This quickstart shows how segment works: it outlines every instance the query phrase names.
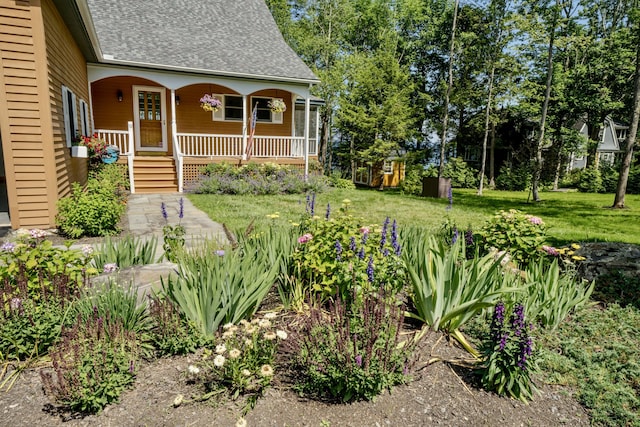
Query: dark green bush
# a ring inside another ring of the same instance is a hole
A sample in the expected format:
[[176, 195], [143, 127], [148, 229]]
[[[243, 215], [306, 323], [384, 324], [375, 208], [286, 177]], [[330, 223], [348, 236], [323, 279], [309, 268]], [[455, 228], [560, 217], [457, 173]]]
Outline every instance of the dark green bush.
[[[466, 162], [461, 158], [450, 158], [445, 165], [443, 176], [445, 178], [450, 178], [452, 187], [457, 188], [473, 188], [477, 187], [478, 183], [477, 177], [478, 173], [476, 170], [468, 166]], [[438, 166], [431, 166], [424, 172], [423, 176], [430, 177], [437, 177], [438, 171]]]
[[118, 230], [117, 226], [120, 220], [121, 215], [125, 212], [126, 206], [117, 192], [117, 188], [114, 183], [108, 180], [99, 181], [91, 178], [87, 183], [87, 187], [84, 191], [77, 182], [72, 185], [72, 194], [58, 201], [58, 213], [56, 217], [56, 224], [64, 235], [73, 238], [78, 238], [82, 236], [103, 236], [115, 234]]
[[504, 166], [500, 169], [499, 175], [496, 179], [496, 188], [500, 190], [517, 191], [522, 191], [527, 189], [530, 187], [532, 178], [531, 169], [523, 165], [515, 168]]
[[422, 165], [414, 165], [407, 167], [405, 174], [405, 179], [400, 182], [400, 188], [403, 193], [407, 194], [418, 195], [422, 195], [422, 178], [424, 174], [424, 169]]
[[580, 175], [580, 178], [577, 184], [577, 187], [580, 192], [584, 192], [593, 193], [603, 192], [603, 184], [602, 175], [599, 169], [589, 167], [583, 170]]
[[607, 193], [615, 193], [619, 176], [619, 173], [615, 167], [607, 165], [599, 167], [600, 169], [602, 180], [602, 192]]
[[335, 188], [352, 189], [356, 188], [355, 184], [349, 179], [342, 178], [341, 173], [336, 171], [331, 174], [329, 178], [330, 185]]

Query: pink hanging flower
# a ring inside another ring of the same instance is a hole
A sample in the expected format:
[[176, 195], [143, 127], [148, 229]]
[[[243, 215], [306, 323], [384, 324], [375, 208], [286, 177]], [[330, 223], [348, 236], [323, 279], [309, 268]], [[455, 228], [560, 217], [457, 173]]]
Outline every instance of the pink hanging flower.
[[306, 233], [298, 238], [298, 242], [299, 244], [303, 244], [308, 242], [313, 239], [313, 235], [309, 233]]

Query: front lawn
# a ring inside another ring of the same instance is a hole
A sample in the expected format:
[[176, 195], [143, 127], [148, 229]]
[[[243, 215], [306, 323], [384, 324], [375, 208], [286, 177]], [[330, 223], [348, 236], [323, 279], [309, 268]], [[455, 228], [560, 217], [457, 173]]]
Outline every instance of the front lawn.
[[[496, 210], [517, 209], [542, 218], [548, 226], [547, 233], [551, 243], [560, 246], [574, 242], [593, 241], [610, 241], [640, 244], [640, 195], [628, 195], [626, 201], [629, 208], [622, 210], [609, 209], [613, 201], [613, 195], [570, 192], [542, 192], [542, 201], [538, 203], [527, 202], [528, 192], [485, 191], [482, 197], [476, 196], [475, 190], [455, 189], [453, 193], [453, 206], [447, 211], [448, 200], [424, 198], [404, 195], [396, 191], [356, 190], [335, 189], [329, 192], [316, 195], [315, 214], [324, 217], [328, 203], [333, 210], [338, 208], [344, 199], [350, 199], [356, 215], [364, 217], [367, 221], [381, 223], [387, 215], [397, 220], [399, 224], [420, 226], [433, 231], [437, 230], [448, 217], [460, 227], [465, 228], [470, 224], [474, 229], [491, 217]], [[225, 224], [231, 229], [245, 228], [253, 219], [258, 224], [266, 224], [272, 221], [279, 223], [296, 222], [304, 212], [306, 201], [304, 195], [252, 196], [207, 195], [188, 195], [195, 206], [204, 211], [214, 220]], [[280, 218], [273, 219], [266, 217], [277, 212]]]

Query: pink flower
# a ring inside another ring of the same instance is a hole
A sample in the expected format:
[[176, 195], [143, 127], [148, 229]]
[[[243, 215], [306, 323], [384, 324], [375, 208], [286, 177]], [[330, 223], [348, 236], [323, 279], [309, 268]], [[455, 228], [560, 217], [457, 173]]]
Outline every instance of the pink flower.
[[298, 242], [299, 244], [303, 244], [308, 242], [313, 239], [313, 235], [309, 234], [311, 233], [306, 233], [298, 238]]
[[555, 247], [544, 245], [542, 246], [542, 250], [546, 252], [548, 255], [553, 256], [559, 256], [559, 253]]
[[360, 228], [359, 231], [364, 234], [368, 234], [370, 231], [369, 227], [364, 226]]
[[542, 219], [538, 217], [534, 216], [529, 216], [528, 218], [529, 222], [535, 225], [542, 225], [543, 223]]

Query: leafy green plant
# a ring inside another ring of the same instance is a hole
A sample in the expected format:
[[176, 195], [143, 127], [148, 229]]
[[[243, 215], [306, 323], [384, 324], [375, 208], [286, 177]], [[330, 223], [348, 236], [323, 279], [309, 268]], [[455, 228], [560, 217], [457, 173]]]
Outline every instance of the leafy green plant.
[[480, 246], [484, 249], [485, 253], [494, 248], [500, 251], [506, 251], [514, 262], [524, 266], [528, 264], [530, 260], [538, 259], [542, 254], [539, 250], [544, 242], [545, 238], [545, 225], [541, 218], [535, 216], [529, 215], [514, 209], [507, 211], [500, 211], [479, 230], [477, 234], [480, 238]]
[[589, 167], [582, 170], [577, 186], [578, 190], [582, 192], [598, 193], [604, 191], [601, 171], [598, 169], [593, 167]]
[[282, 256], [273, 252], [272, 247], [268, 244], [259, 250], [245, 252], [240, 248], [233, 250], [221, 250], [213, 252], [208, 250], [194, 251], [180, 256], [178, 267], [178, 279], [171, 276], [162, 281], [163, 291], [172, 302], [178, 305], [187, 318], [195, 324], [201, 334], [211, 338], [222, 323], [235, 323], [254, 314], [263, 299], [274, 284], [280, 270], [280, 262], [273, 262], [274, 257]]
[[387, 217], [381, 227], [373, 225], [364, 225], [363, 220], [349, 215], [350, 201], [344, 201], [338, 214], [331, 217], [330, 206], [327, 207], [324, 220], [309, 213], [300, 226], [301, 234], [298, 238], [299, 248], [293, 253], [293, 264], [299, 280], [303, 281], [308, 289], [324, 298], [339, 295], [346, 301], [352, 296], [352, 289], [358, 290], [357, 294], [383, 286], [398, 291], [405, 285], [406, 273], [400, 256], [401, 248], [398, 242], [397, 225]]
[[91, 170], [89, 174], [90, 178], [97, 180], [105, 185], [111, 186], [115, 189], [115, 194], [120, 201], [125, 201], [127, 193], [130, 183], [128, 177], [128, 169], [126, 165], [114, 163], [108, 164], [100, 162], [97, 168]]
[[243, 319], [236, 325], [229, 323], [224, 325], [222, 334], [216, 341], [215, 351], [205, 349], [201, 361], [194, 369], [190, 366], [191, 376], [195, 381], [204, 383], [206, 393], [205, 398], [222, 391], [235, 399], [242, 395], [250, 399], [246, 409], [250, 408], [269, 386], [274, 376], [275, 356], [279, 341], [286, 340], [288, 336], [287, 332], [274, 329], [273, 322], [276, 316], [275, 312], [266, 313], [262, 318], [255, 317], [251, 322]]
[[181, 225], [181, 221], [184, 215], [184, 199], [180, 197], [179, 202], [179, 213], [178, 211], [179, 221], [178, 225], [173, 226], [168, 223], [168, 215], [165, 203], [161, 202], [161, 211], [163, 217], [167, 223], [163, 228], [163, 242], [164, 256], [168, 261], [173, 262], [177, 261], [179, 254], [184, 250], [186, 229]]
[[531, 185], [532, 176], [531, 172], [532, 168], [527, 165], [523, 165], [515, 167], [503, 166], [500, 170], [497, 178], [496, 179], [496, 188], [500, 190], [519, 191], [527, 190]]
[[167, 299], [159, 296], [153, 296], [149, 302], [149, 315], [152, 327], [150, 334], [151, 341], [158, 354], [162, 356], [167, 355], [175, 355], [191, 353], [195, 352], [198, 348], [205, 344], [205, 341], [192, 322], [187, 321], [176, 305]]
[[[445, 165], [443, 176], [445, 178], [450, 178], [452, 187], [457, 188], [475, 188], [477, 185], [477, 171], [473, 170], [462, 158], [450, 158]], [[424, 172], [423, 176], [430, 177], [437, 177], [437, 167], [431, 167]]]
[[153, 236], [148, 239], [138, 236], [128, 235], [122, 238], [113, 239], [107, 236], [101, 244], [97, 247], [97, 251], [93, 253], [93, 264], [98, 271], [103, 271], [106, 264], [115, 264], [121, 269], [137, 265], [146, 265], [155, 263], [156, 257], [157, 237]]
[[328, 317], [318, 308], [313, 308], [296, 332], [291, 350], [295, 354], [294, 365], [303, 375], [300, 387], [302, 391], [347, 402], [364, 399], [371, 400], [385, 390], [409, 380], [409, 374], [413, 359], [412, 355], [416, 341], [401, 341], [400, 332], [404, 319], [402, 306], [389, 301], [389, 297], [381, 287], [377, 293], [365, 294], [361, 304], [348, 304], [339, 295], [329, 308]]
[[522, 301], [527, 310], [526, 317], [531, 320], [537, 321], [545, 327], [555, 330], [573, 310], [587, 304], [595, 285], [595, 281], [590, 284], [584, 280], [577, 279], [573, 272], [561, 272], [557, 260], [553, 260], [550, 265], [542, 259], [536, 263], [530, 263], [526, 268], [523, 281], [525, 285], [524, 292], [514, 297]]
[[135, 381], [135, 365], [138, 350], [135, 333], [125, 330], [120, 321], [110, 321], [105, 331], [105, 319], [95, 313], [88, 319], [84, 319], [79, 315], [73, 327], [64, 329], [62, 340], [50, 350], [54, 374], [48, 370], [40, 371], [41, 377], [45, 391], [58, 403], [73, 411], [88, 413], [100, 412], [106, 405], [117, 401], [122, 392]]
[[490, 333], [482, 348], [483, 361], [479, 370], [483, 387], [500, 395], [506, 395], [525, 402], [531, 399], [536, 390], [530, 377], [532, 364], [531, 359], [533, 351], [533, 341], [529, 333], [532, 326], [526, 323], [524, 312], [524, 306], [518, 303], [509, 311], [502, 302], [498, 302], [494, 309]]
[[332, 187], [336, 188], [349, 189], [355, 189], [356, 187], [352, 180], [343, 178], [339, 171], [334, 171], [329, 177], [329, 181]]
[[61, 199], [57, 203], [58, 212], [56, 216], [56, 223], [62, 233], [72, 238], [77, 238], [83, 236], [104, 236], [114, 234], [118, 231], [118, 223], [126, 207], [122, 200], [117, 196], [115, 185], [109, 181], [100, 181], [90, 178], [84, 191], [77, 182], [72, 184], [72, 195]]
[[6, 294], [19, 293], [18, 297], [38, 300], [53, 295], [61, 298], [65, 298], [76, 293], [89, 275], [97, 273], [95, 269], [89, 266], [92, 254], [70, 249], [68, 244], [66, 249], [54, 247], [51, 241], [45, 239], [44, 231], [34, 229], [14, 242], [6, 242], [0, 248], [0, 283], [4, 284]]
[[443, 330], [454, 336], [472, 354], [477, 355], [476, 351], [470, 346], [459, 330], [467, 321], [484, 309], [492, 306], [501, 295], [507, 292], [517, 292], [518, 288], [508, 286], [513, 279], [503, 275], [499, 260], [490, 255], [466, 260], [464, 243], [459, 240], [449, 247], [432, 236], [426, 237], [414, 231], [414, 237], [404, 237], [414, 242], [406, 248], [404, 257], [412, 284], [411, 298], [416, 312], [408, 315], [427, 324], [434, 330]]

